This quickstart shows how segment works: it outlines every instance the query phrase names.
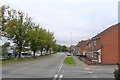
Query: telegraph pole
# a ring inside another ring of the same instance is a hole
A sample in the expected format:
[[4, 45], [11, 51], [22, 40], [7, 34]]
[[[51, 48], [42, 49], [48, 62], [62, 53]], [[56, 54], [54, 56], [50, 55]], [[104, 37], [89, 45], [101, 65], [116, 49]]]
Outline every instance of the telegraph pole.
[[72, 32], [70, 33], [71, 39], [71, 43], [70, 48], [70, 52], [72, 52]]
[[71, 47], [72, 45], [72, 31], [71, 33]]

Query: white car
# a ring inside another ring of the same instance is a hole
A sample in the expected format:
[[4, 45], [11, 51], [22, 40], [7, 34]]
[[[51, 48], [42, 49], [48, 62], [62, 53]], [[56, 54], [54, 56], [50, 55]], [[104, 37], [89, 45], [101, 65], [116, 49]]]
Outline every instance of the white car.
[[67, 56], [71, 56], [71, 53], [67, 52]]
[[[40, 54], [36, 53], [35, 52], [35, 56], [40, 56]], [[31, 53], [32, 57], [34, 54], [32, 51]]]

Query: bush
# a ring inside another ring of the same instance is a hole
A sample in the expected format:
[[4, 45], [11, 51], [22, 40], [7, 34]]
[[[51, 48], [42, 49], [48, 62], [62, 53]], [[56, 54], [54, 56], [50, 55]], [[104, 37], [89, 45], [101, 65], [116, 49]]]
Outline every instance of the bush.
[[120, 63], [118, 66], [118, 69], [115, 69], [114, 74], [115, 80], [120, 80]]

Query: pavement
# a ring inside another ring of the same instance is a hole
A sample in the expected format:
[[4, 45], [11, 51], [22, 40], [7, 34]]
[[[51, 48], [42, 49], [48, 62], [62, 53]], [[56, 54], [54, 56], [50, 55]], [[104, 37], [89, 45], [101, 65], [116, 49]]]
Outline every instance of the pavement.
[[52, 78], [54, 80], [61, 79], [59, 80], [66, 78], [114, 78], [113, 72], [114, 70], [114, 68], [118, 67], [115, 65], [95, 65], [89, 66], [91, 65], [86, 65], [84, 62], [80, 61], [77, 57], [73, 57], [74, 61], [75, 59], [76, 64], [74, 65], [68, 65], [63, 63], [65, 58], [66, 58], [66, 54], [64, 53], [58, 53], [53, 55], [52, 55], [46, 58], [45, 58], [38, 60], [27, 62], [26, 62], [19, 64], [15, 64], [3, 65], [2, 70], [2, 77], [5, 78]]

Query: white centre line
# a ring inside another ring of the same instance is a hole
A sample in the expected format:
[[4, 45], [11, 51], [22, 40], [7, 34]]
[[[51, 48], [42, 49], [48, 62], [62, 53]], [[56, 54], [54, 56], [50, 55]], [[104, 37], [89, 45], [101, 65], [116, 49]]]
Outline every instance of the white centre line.
[[[62, 63], [59, 68], [56, 74], [53, 79], [54, 80], [56, 80], [58, 78], [58, 74], [62, 68], [63, 67], [63, 63]], [[62, 79], [63, 76], [64, 75], [60, 76]]]
[[91, 74], [94, 73], [90, 71], [89, 73]]
[[63, 63], [58, 70], [59, 73], [61, 69], [62, 69]]
[[56, 80], [58, 76], [57, 74], [56, 74], [53, 79], [54, 80]]

